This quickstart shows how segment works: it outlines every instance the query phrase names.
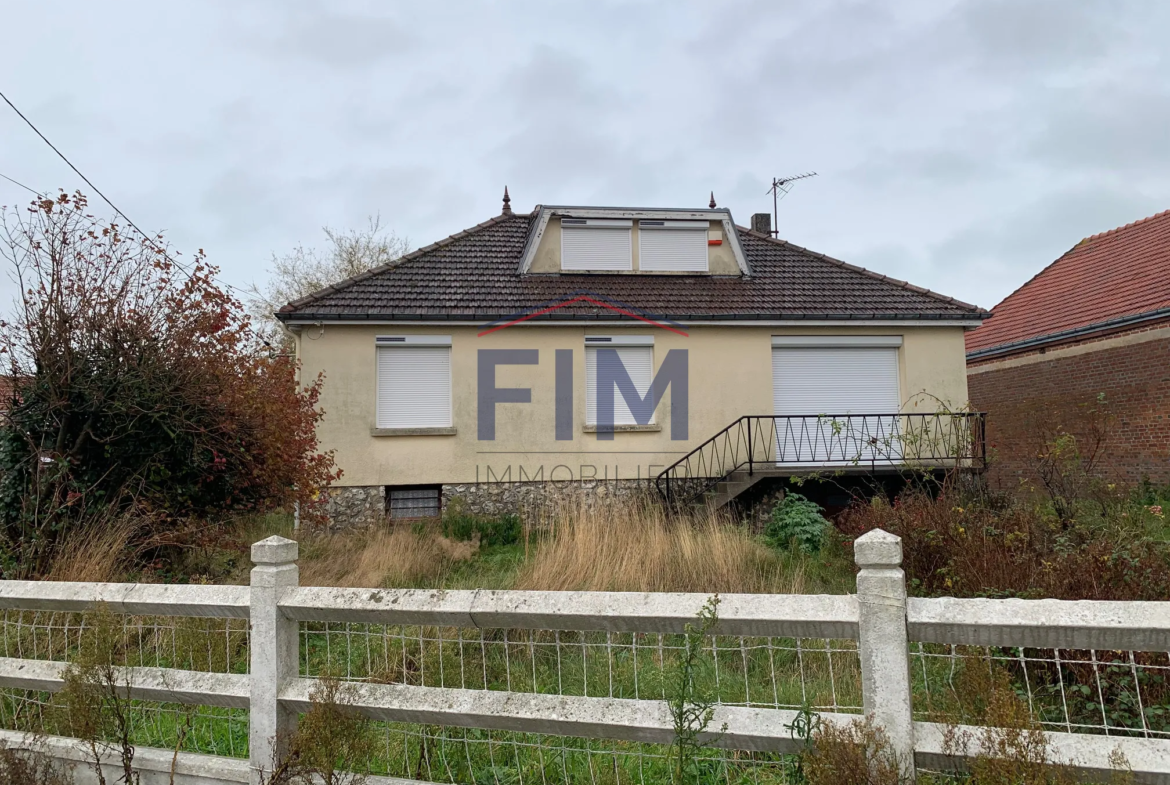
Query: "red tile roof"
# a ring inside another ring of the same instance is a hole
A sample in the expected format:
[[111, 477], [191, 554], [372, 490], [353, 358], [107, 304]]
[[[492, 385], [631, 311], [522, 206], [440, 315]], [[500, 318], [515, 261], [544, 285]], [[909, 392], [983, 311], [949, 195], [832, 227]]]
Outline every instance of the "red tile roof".
[[965, 336], [967, 353], [980, 352], [1136, 315], [1170, 308], [1170, 209], [1136, 222], [1084, 239], [993, 308], [991, 318]]

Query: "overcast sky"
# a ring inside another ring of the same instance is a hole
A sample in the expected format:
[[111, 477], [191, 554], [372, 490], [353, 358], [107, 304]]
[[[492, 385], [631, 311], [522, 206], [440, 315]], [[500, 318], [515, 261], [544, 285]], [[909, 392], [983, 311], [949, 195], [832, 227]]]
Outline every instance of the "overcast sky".
[[[0, 28], [0, 89], [144, 230], [163, 230], [182, 251], [203, 247], [233, 285], [263, 279], [272, 253], [322, 241], [320, 226], [357, 227], [373, 212], [418, 247], [496, 215], [505, 183], [519, 212], [537, 203], [705, 207], [710, 192], [745, 226], [753, 212], [771, 211], [770, 177], [817, 170], [779, 205], [781, 238], [989, 308], [1083, 237], [1170, 208], [1170, 3], [974, 1], [853, 3], [715, 2], [435, 2], [387, 3], [202, 2], [6, 3]], [[9, 109], [0, 104], [0, 172], [37, 189], [78, 188], [83, 184]], [[0, 205], [25, 203], [30, 194], [0, 179]]]

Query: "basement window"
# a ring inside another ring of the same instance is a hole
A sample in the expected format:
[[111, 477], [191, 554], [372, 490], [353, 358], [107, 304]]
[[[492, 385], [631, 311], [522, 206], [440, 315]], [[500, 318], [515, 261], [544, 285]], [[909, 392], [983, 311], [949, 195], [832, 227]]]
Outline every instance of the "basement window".
[[441, 509], [441, 486], [387, 486], [386, 491], [386, 499], [387, 513], [392, 520], [406, 520], [439, 517]]
[[561, 269], [568, 271], [632, 271], [632, 220], [561, 218]]
[[650, 272], [708, 272], [708, 231], [710, 224], [706, 221], [640, 220], [639, 225], [639, 270]]

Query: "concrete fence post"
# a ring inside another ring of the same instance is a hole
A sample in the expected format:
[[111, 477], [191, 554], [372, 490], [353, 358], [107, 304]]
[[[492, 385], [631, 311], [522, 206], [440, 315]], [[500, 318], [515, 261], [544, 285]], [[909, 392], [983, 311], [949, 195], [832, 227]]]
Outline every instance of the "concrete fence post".
[[299, 675], [298, 624], [284, 616], [278, 604], [285, 589], [299, 585], [298, 542], [277, 536], [273, 536], [252, 544], [251, 557], [255, 566], [251, 572], [250, 627], [250, 707], [249, 732], [250, 784], [259, 785], [285, 751], [283, 747], [296, 728], [297, 715], [280, 707], [278, 696], [282, 685]]
[[860, 569], [856, 581], [859, 610], [859, 651], [862, 673], [863, 709], [885, 733], [903, 771], [903, 781], [912, 783], [915, 777], [913, 716], [912, 711], [907, 624], [907, 597], [904, 572], [901, 568], [902, 548], [901, 538], [876, 528], [854, 542], [855, 560]]

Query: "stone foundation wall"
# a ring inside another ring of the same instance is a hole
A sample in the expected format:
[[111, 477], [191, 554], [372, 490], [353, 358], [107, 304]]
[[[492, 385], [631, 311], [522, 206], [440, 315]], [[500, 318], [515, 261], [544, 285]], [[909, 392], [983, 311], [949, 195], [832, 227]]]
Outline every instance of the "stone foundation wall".
[[442, 486], [442, 509], [447, 510], [452, 504], [461, 505], [465, 512], [489, 516], [519, 514], [531, 523], [538, 524], [559, 505], [583, 497], [586, 501], [613, 498], [631, 498], [648, 493], [656, 493], [651, 485], [644, 480], [616, 480], [608, 481], [514, 482], [452, 484]]
[[[578, 498], [588, 501], [612, 498], [632, 498], [641, 494], [657, 494], [652, 485], [643, 480], [620, 480], [616, 481], [591, 481], [473, 483], [443, 485], [441, 490], [442, 506], [444, 512], [454, 505], [469, 513], [488, 516], [518, 514], [534, 524], [539, 524], [559, 505]], [[325, 511], [332, 529], [364, 527], [382, 524], [387, 520], [384, 486], [350, 486], [329, 488]]]
[[325, 512], [331, 529], [373, 526], [386, 521], [385, 494], [384, 486], [350, 486], [348, 487], [332, 487], [327, 490], [328, 497], [325, 506]]

